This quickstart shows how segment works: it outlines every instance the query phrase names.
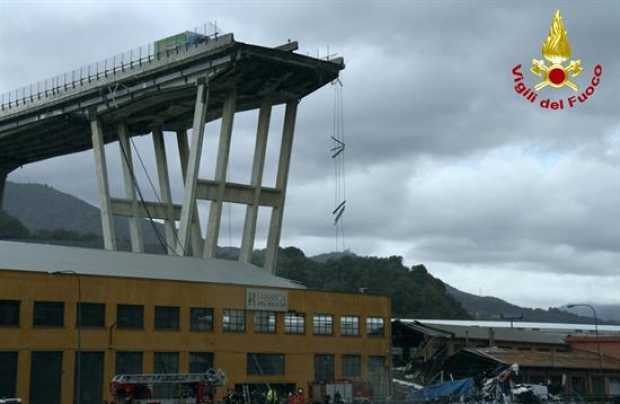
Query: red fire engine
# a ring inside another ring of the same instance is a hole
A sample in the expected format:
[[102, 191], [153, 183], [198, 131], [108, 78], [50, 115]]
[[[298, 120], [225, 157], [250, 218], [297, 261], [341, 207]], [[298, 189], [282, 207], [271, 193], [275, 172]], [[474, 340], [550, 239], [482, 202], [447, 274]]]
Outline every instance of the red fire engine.
[[110, 389], [113, 399], [112, 404], [205, 404], [213, 402], [216, 387], [224, 385], [226, 381], [226, 377], [223, 371], [219, 369], [211, 369], [204, 373], [174, 374], [148, 374], [118, 375], [113, 378]]

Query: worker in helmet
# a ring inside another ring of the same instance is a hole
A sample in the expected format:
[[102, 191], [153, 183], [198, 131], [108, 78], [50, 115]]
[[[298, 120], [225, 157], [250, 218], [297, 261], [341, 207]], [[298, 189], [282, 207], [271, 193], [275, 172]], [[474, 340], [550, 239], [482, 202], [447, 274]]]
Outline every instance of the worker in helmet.
[[270, 386], [269, 385], [266, 397], [266, 404], [278, 404], [279, 402], [277, 392]]

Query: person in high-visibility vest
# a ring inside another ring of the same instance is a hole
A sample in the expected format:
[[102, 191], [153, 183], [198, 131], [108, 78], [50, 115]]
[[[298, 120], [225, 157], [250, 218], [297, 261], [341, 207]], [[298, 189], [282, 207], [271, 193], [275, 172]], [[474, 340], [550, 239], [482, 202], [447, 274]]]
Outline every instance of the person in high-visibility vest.
[[268, 389], [266, 397], [266, 404], [278, 404], [278, 396], [276, 391], [270, 386]]

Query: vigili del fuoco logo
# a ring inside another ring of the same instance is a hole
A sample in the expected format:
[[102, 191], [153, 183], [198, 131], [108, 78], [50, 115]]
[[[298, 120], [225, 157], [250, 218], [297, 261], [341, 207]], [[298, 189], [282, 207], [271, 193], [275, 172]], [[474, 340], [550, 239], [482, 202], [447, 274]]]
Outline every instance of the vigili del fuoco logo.
[[[599, 85], [603, 69], [601, 64], [594, 65], [592, 77], [583, 91], [575, 78], [581, 75], [584, 70], [581, 63], [581, 59], [571, 60], [571, 49], [566, 30], [559, 10], [557, 10], [553, 18], [549, 33], [542, 47], [542, 55], [544, 59], [533, 59], [530, 72], [541, 79], [532, 89], [525, 84], [521, 64], [516, 65], [512, 70], [515, 92], [532, 103], [538, 102], [539, 107], [546, 109], [559, 110], [573, 108], [588, 101]], [[566, 86], [576, 93], [565, 98], [543, 98], [541, 90], [549, 87], [555, 90]]]

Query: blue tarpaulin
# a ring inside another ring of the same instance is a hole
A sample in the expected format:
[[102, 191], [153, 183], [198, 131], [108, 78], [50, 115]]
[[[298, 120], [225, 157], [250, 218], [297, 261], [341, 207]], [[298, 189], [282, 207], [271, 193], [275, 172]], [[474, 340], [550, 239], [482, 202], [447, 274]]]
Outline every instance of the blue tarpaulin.
[[420, 390], [414, 391], [410, 394], [409, 399], [413, 401], [429, 401], [446, 397], [453, 397], [468, 396], [472, 394], [474, 390], [474, 382], [473, 378], [466, 378], [453, 381], [446, 383], [428, 386]]

